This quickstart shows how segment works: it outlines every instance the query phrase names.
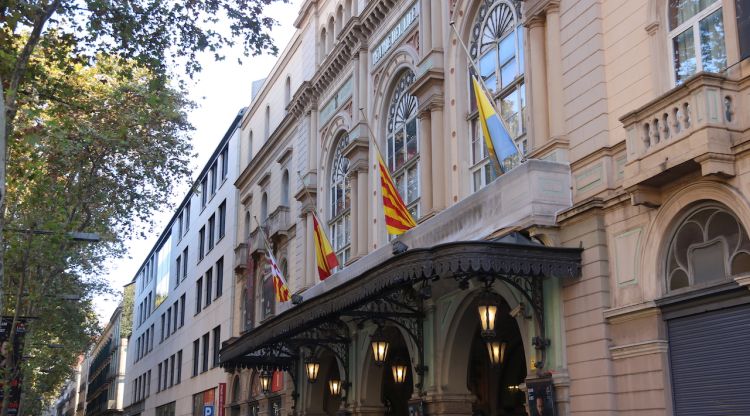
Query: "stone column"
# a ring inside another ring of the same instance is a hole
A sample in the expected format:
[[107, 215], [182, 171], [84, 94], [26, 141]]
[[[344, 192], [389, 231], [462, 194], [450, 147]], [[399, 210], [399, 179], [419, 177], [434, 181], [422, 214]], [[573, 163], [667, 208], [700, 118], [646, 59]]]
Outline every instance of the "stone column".
[[359, 86], [361, 82], [361, 78], [366, 77], [366, 74], [361, 73], [359, 70], [359, 58], [360, 54], [359, 51], [355, 51], [352, 56], [353, 79], [352, 98], [352, 121], [351, 119], [352, 126], [356, 126], [359, 123], [361, 115], [359, 110], [362, 106], [360, 100], [360, 90]]
[[369, 214], [368, 205], [368, 164], [366, 160], [356, 172], [357, 185], [360, 192], [357, 193], [357, 209], [360, 213], [359, 220], [356, 224], [357, 230], [357, 248], [356, 255], [360, 257], [367, 254]]
[[[443, 41], [443, 28], [448, 25], [443, 23], [443, 10], [446, 6], [448, 2], [436, 2], [440, 5], [437, 7], [432, 7], [430, 13], [431, 29], [430, 27], [431, 35], [431, 49], [442, 49]], [[426, 46], [424, 49], [427, 50]]]
[[563, 97], [562, 78], [562, 59], [560, 49], [560, 26], [559, 5], [552, 2], [546, 11], [546, 45], [545, 45], [547, 64], [545, 67], [547, 72], [548, 105], [549, 123], [549, 134], [553, 139], [565, 135], [564, 126]]
[[433, 175], [432, 164], [433, 159], [432, 148], [431, 119], [429, 110], [425, 110], [420, 113], [419, 120], [419, 141], [420, 157], [419, 161], [420, 165], [420, 189], [421, 193], [420, 198], [421, 212], [423, 217], [429, 215], [433, 212], [433, 183], [432, 179]]
[[357, 138], [350, 138], [350, 143], [344, 148], [343, 155], [349, 159], [349, 173], [352, 186], [352, 193], [351, 197], [352, 205], [352, 227], [353, 237], [351, 243], [352, 259], [363, 257], [367, 252], [367, 226], [369, 217], [367, 204], [368, 184], [367, 177], [369, 158], [369, 143], [366, 137], [361, 137]]
[[317, 172], [318, 144], [318, 112], [316, 108], [312, 108], [309, 113], [309, 123], [308, 158], [308, 172]]
[[[431, 20], [432, 4], [432, 0], [421, 0], [420, 5], [420, 28], [419, 28], [421, 36], [421, 57], [427, 56], [432, 49], [433, 45], [432, 38], [432, 24]], [[439, 10], [435, 11], [439, 13]]]
[[548, 116], [547, 90], [546, 86], [547, 82], [545, 55], [545, 44], [544, 21], [543, 17], [532, 17], [527, 24], [529, 31], [529, 63], [527, 71], [531, 75], [526, 87], [531, 89], [531, 101], [532, 127], [533, 131], [532, 138], [529, 148], [533, 149], [537, 148], [549, 138]]
[[309, 207], [304, 214], [305, 228], [303, 245], [305, 248], [304, 252], [305, 260], [305, 270], [304, 277], [305, 287], [308, 288], [314, 286], [316, 281], [316, 273], [317, 267], [315, 255], [315, 247], [312, 241], [314, 230], [314, 221], [312, 215], [313, 207]]
[[443, 120], [443, 108], [434, 103], [430, 110], [431, 140], [432, 162], [432, 184], [433, 210], [439, 211], [446, 207], [448, 195], [446, 189], [449, 185], [449, 178], [450, 154], [446, 150], [450, 143], [444, 135]]

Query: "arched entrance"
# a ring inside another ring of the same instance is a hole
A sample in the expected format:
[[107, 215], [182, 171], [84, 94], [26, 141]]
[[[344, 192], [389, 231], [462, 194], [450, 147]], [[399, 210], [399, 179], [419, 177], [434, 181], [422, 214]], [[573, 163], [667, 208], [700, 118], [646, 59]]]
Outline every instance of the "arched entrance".
[[[470, 411], [472, 415], [493, 416], [514, 416], [527, 415], [525, 408], [525, 395], [520, 388], [527, 376], [526, 354], [522, 335], [516, 318], [511, 315], [511, 308], [506, 300], [500, 295], [493, 295], [492, 299], [497, 307], [494, 336], [483, 335], [478, 311], [482, 291], [470, 293], [464, 300], [463, 307], [457, 310], [451, 330], [446, 335], [447, 342], [446, 361], [442, 367], [445, 372], [445, 387], [452, 393], [459, 394], [470, 393], [471, 401]], [[494, 358], [499, 362], [493, 363], [487, 341], [494, 341], [499, 348], [499, 353]]]
[[409, 416], [409, 402], [414, 392], [414, 367], [409, 348], [403, 335], [397, 327], [387, 325], [376, 331], [377, 337], [381, 337], [388, 345], [383, 364], [377, 364], [370, 341], [368, 344], [368, 356], [364, 364], [368, 367], [364, 373], [364, 382], [365, 396], [370, 405], [382, 406], [383, 415], [404, 416]]
[[322, 415], [335, 416], [340, 408], [342, 400], [341, 395], [332, 395], [330, 390], [329, 383], [332, 380], [342, 380], [340, 373], [339, 366], [333, 353], [325, 349], [320, 349], [314, 356], [314, 360], [320, 364], [316, 380], [313, 384], [306, 380], [307, 386], [307, 397], [305, 411], [305, 415]]

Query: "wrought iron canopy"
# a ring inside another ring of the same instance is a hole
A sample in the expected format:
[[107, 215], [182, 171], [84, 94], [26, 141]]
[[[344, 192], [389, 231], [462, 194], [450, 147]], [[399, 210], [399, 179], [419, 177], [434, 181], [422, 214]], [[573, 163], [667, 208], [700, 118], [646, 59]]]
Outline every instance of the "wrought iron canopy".
[[[484, 280], [490, 277], [507, 282], [522, 291], [536, 309], [541, 308], [541, 277], [557, 278], [576, 277], [580, 274], [581, 249], [548, 247], [544, 246], [491, 241], [464, 241], [442, 244], [428, 248], [416, 248], [394, 256], [378, 265], [314, 298], [309, 299], [274, 317], [238, 338], [227, 342], [220, 352], [220, 365], [228, 370], [240, 367], [263, 366], [288, 369], [290, 362], [298, 358], [297, 348], [307, 345], [332, 346], [348, 343], [348, 331], [320, 331], [334, 322], [342, 323], [340, 318], [355, 316], [373, 302], [381, 302], [399, 289], [432, 280], [454, 279], [463, 284], [473, 277]], [[346, 348], [335, 350], [338, 360], [348, 360]]]

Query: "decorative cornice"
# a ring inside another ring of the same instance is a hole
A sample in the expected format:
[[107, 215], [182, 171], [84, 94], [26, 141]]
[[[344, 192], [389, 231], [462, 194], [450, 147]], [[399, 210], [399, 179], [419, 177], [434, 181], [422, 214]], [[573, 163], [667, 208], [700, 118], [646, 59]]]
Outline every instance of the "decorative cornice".
[[630, 358], [647, 355], [660, 354], [666, 354], [668, 350], [668, 342], [664, 340], [651, 340], [647, 341], [619, 346], [614, 346], [610, 347], [610, 352], [613, 360]]

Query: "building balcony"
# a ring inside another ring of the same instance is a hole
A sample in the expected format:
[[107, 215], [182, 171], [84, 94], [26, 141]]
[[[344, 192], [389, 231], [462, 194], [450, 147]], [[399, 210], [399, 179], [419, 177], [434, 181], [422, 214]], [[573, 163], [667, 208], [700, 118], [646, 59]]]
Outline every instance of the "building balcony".
[[749, 79], [731, 80], [722, 75], [702, 73], [638, 109], [627, 114], [620, 119], [627, 133], [626, 139], [627, 161], [624, 170], [623, 186], [630, 194], [634, 205], [660, 206], [660, 186], [692, 172], [700, 172], [702, 176], [715, 175], [730, 177], [735, 175], [734, 154], [743, 134], [750, 126], [747, 115], [741, 109], [747, 108]]
[[245, 243], [240, 243], [235, 247], [234, 252], [234, 261], [233, 268], [236, 274], [243, 274], [246, 270], [247, 266], [248, 254], [248, 245]]
[[292, 226], [293, 225], [290, 218], [290, 211], [288, 206], [280, 205], [273, 211], [263, 223], [264, 230], [271, 241], [276, 241], [282, 237], [287, 237]]

